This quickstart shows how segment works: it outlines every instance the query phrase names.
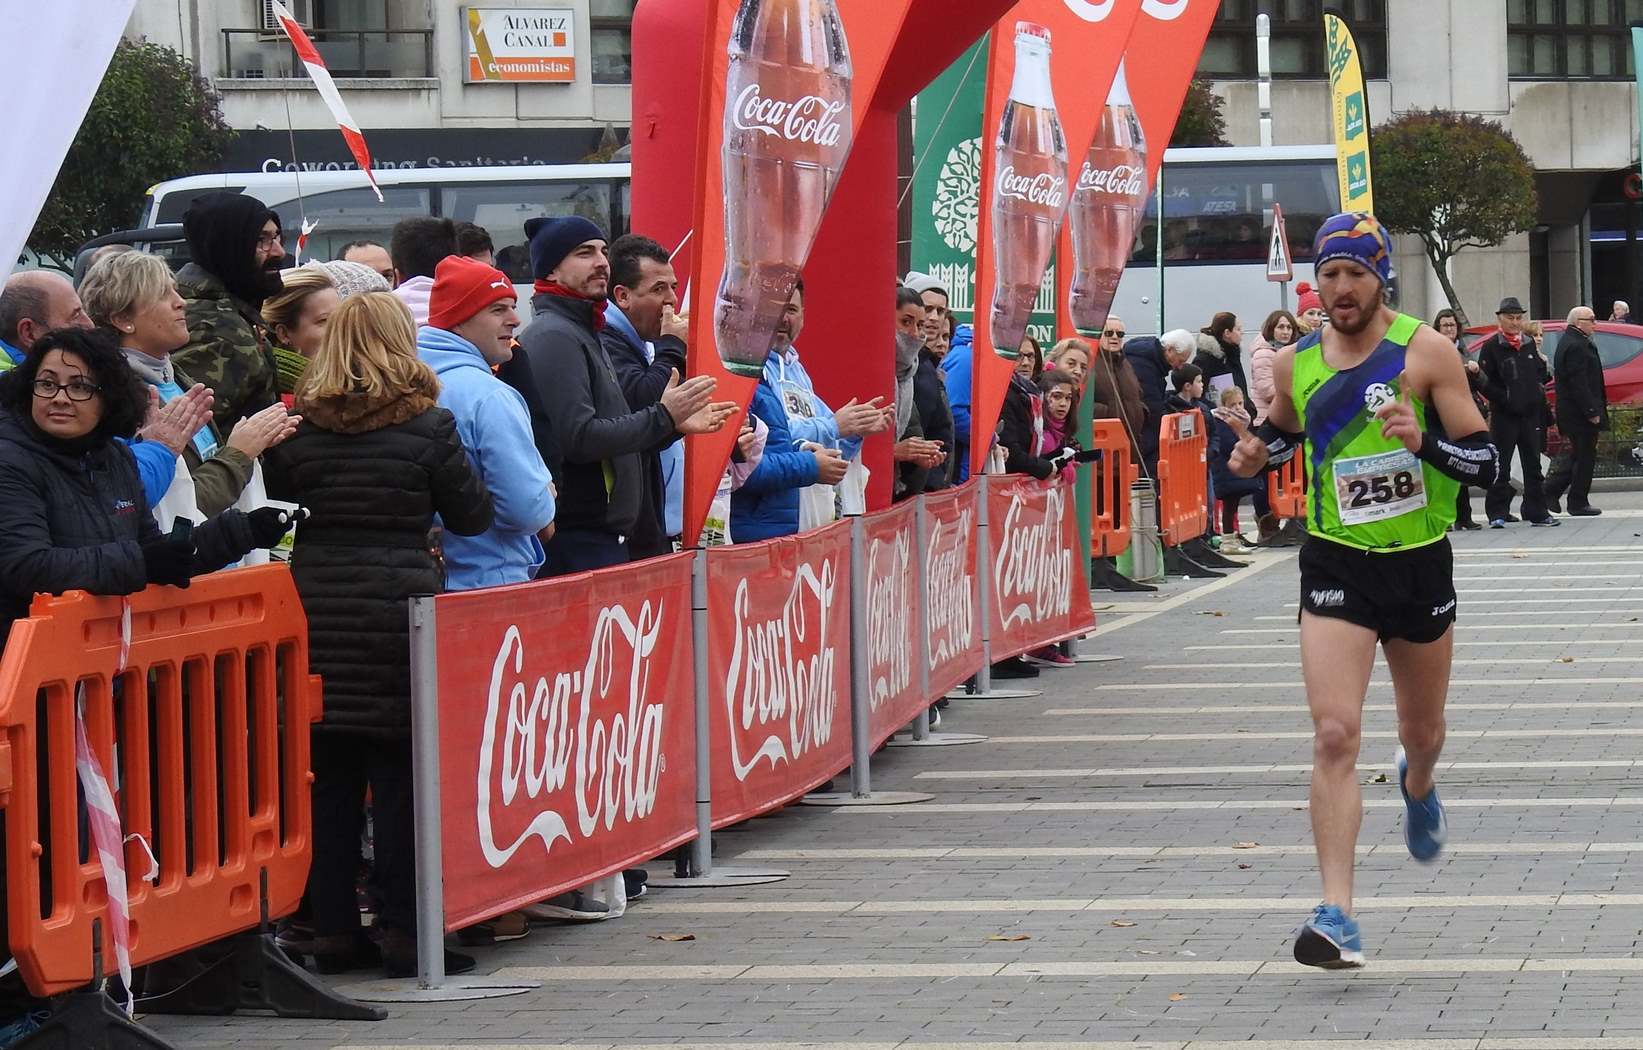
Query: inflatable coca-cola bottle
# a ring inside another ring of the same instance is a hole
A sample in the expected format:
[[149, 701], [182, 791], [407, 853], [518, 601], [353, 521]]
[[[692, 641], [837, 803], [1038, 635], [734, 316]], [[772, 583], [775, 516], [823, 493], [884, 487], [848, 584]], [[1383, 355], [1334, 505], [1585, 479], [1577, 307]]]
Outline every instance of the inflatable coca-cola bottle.
[[1085, 159], [1071, 201], [1069, 221], [1073, 250], [1074, 271], [1069, 294], [1069, 312], [1077, 329], [1085, 335], [1098, 335], [1103, 329], [1144, 212], [1147, 193], [1147, 160], [1144, 136], [1129, 95], [1122, 61], [1114, 79], [1094, 141]]
[[721, 360], [730, 371], [753, 377], [761, 375], [773, 333], [794, 288], [847, 155], [852, 136], [851, 63], [843, 27], [834, 0], [742, 0], [730, 33], [722, 157], [725, 219], [725, 264], [715, 304], [715, 333]]
[[996, 145], [995, 178], [992, 225], [995, 278], [989, 330], [995, 352], [1012, 360], [1017, 356], [1066, 208], [1068, 160], [1064, 138], [1054, 103], [1050, 70], [1050, 30], [1034, 23], [1017, 22], [1015, 38], [1015, 70]]

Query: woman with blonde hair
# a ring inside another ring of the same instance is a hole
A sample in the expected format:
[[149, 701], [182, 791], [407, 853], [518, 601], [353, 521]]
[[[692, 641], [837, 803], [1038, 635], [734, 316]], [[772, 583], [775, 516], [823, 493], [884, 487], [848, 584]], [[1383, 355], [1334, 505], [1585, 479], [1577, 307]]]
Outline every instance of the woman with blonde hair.
[[[297, 534], [290, 566], [309, 622], [310, 666], [324, 681], [324, 715], [312, 738], [314, 845], [308, 892], [314, 938], [307, 948], [322, 972], [334, 973], [381, 964], [390, 976], [411, 976], [416, 968], [411, 774], [408, 598], [443, 590], [442, 572], [426, 540], [437, 514], [445, 528], [462, 535], [482, 534], [493, 522], [493, 500], [470, 465], [451, 414], [437, 405], [438, 380], [416, 354], [414, 321], [405, 305], [390, 293], [352, 296], [336, 309], [295, 393], [304, 423], [267, 461], [269, 494], [305, 506], [312, 515]], [[376, 871], [381, 900], [376, 945], [365, 937], [355, 897], [355, 867], [368, 787], [373, 803]], [[447, 952], [448, 973], [472, 968], [473, 959]]]
[[281, 271], [282, 290], [264, 300], [260, 313], [276, 341], [272, 352], [277, 367], [279, 388], [282, 395], [293, 394], [309, 361], [318, 351], [329, 318], [340, 303], [339, 292], [331, 274], [317, 266], [309, 265]]
[[[176, 368], [170, 355], [190, 340], [182, 301], [169, 266], [161, 258], [134, 250], [105, 257], [90, 268], [79, 290], [84, 308], [95, 323], [113, 331], [132, 370], [167, 403], [188, 391], [196, 383]], [[235, 424], [226, 440], [213, 422], [198, 430], [180, 458], [187, 474], [180, 474], [156, 509], [161, 511], [163, 528], [175, 516], [212, 518], [237, 503], [252, 477], [256, 459], [295, 431], [299, 419], [289, 417], [284, 406], [275, 404]]]

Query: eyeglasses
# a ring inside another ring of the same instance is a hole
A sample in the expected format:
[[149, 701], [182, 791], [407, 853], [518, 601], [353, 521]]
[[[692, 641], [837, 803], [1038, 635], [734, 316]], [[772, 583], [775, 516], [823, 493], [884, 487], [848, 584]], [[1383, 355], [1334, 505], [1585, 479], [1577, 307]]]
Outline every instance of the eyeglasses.
[[37, 378], [33, 384], [33, 393], [35, 397], [49, 400], [54, 398], [60, 390], [67, 393], [69, 400], [80, 402], [87, 401], [101, 392], [101, 387], [77, 377], [62, 385], [51, 379]]
[[1127, 333], [1123, 330], [1105, 330], [1102, 334], [1104, 338], [1124, 338]]
[[257, 246], [260, 249], [268, 249], [279, 243], [281, 239], [279, 233], [273, 234], [264, 234], [258, 237]]

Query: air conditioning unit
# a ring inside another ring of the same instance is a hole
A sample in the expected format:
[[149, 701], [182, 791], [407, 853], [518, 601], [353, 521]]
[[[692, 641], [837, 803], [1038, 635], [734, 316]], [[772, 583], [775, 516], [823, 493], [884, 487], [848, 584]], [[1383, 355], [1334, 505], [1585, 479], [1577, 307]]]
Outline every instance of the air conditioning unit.
[[[259, 40], [277, 40], [283, 37], [271, 0], [255, 0], [258, 10]], [[300, 26], [307, 30], [313, 28], [313, 8], [314, 0], [284, 0], [285, 5]]]

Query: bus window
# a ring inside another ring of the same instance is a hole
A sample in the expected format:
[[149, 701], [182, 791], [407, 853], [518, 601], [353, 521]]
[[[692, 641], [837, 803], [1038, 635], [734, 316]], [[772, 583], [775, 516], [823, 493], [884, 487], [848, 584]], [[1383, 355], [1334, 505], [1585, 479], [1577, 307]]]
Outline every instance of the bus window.
[[454, 220], [471, 222], [488, 230], [496, 250], [496, 264], [515, 284], [530, 284], [532, 280], [527, 240], [523, 228], [528, 219], [543, 216], [581, 215], [612, 236], [611, 184], [608, 180], [521, 183], [479, 183], [446, 185], [441, 188], [442, 214]]
[[[157, 212], [148, 224], [153, 225], [179, 223], [195, 198], [217, 192], [244, 193], [244, 185], [226, 185], [222, 187], [199, 189], [192, 192], [182, 191], [167, 193], [161, 198]], [[146, 201], [141, 215], [149, 215], [151, 201]]]
[[383, 186], [384, 202], [379, 204], [369, 187], [331, 191], [306, 195], [301, 204], [293, 198], [270, 206], [280, 217], [287, 256], [294, 252], [303, 216], [317, 224], [307, 243], [303, 260], [333, 260], [344, 245], [355, 240], [372, 240], [387, 246], [394, 225], [403, 218], [430, 216], [432, 193], [430, 186]]
[[[1164, 169], [1164, 258], [1167, 263], [1204, 262], [1265, 262], [1268, 230], [1264, 213], [1276, 201], [1283, 209], [1292, 258], [1299, 263], [1312, 258], [1312, 240], [1321, 223], [1337, 210], [1337, 181], [1332, 161], [1282, 161], [1261, 163], [1171, 164]], [[1149, 197], [1145, 219], [1130, 259], [1133, 264], [1153, 265], [1157, 247], [1157, 195]]]

